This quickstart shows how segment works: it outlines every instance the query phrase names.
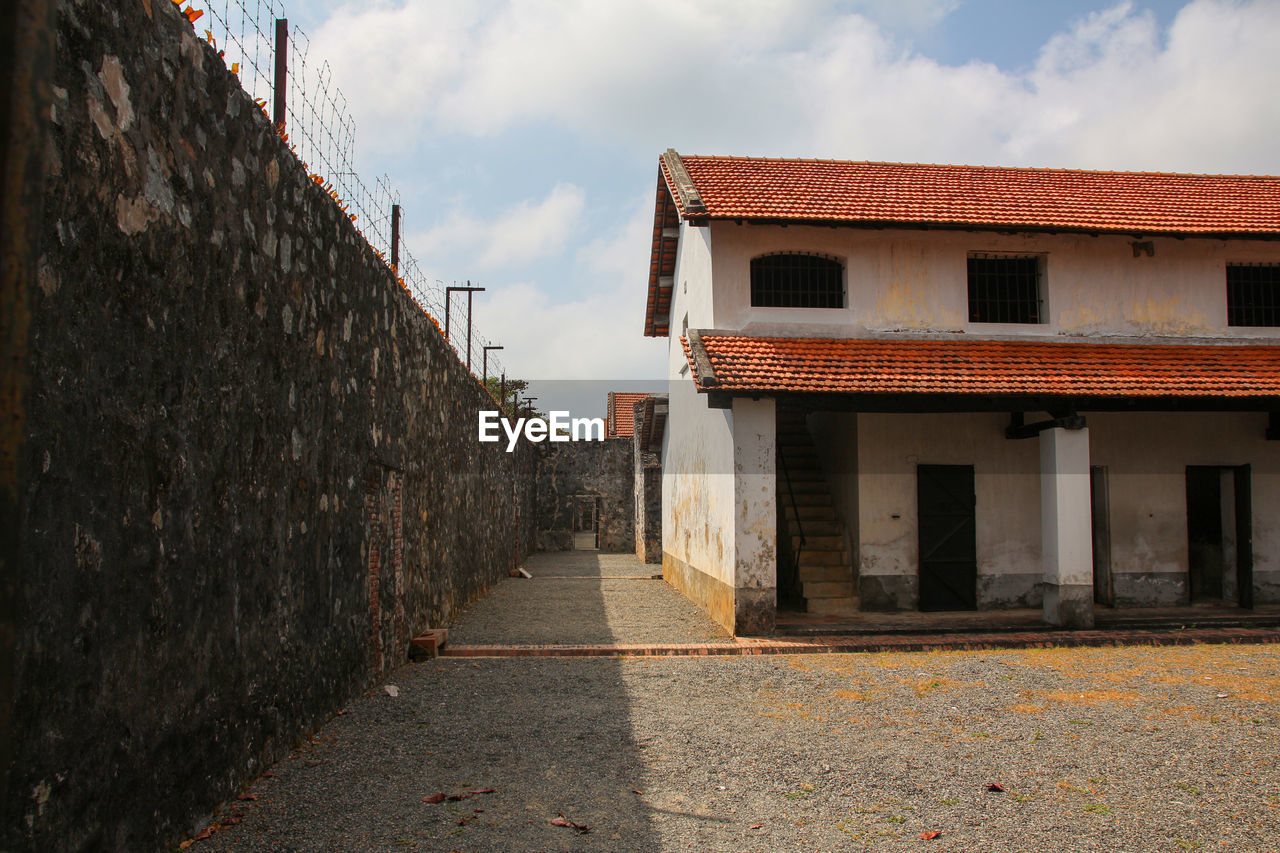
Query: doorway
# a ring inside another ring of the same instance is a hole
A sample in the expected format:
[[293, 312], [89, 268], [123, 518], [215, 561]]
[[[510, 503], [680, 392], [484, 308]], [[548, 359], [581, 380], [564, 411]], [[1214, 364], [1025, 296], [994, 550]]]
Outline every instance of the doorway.
[[1114, 592], [1111, 570], [1111, 539], [1107, 469], [1103, 466], [1090, 466], [1092, 548], [1094, 593], [1094, 603], [1106, 606], [1114, 606]]
[[924, 611], [976, 610], [976, 498], [974, 486], [974, 467], [970, 465], [918, 465], [917, 472], [919, 571], [919, 610]]
[[598, 550], [599, 529], [599, 498], [595, 496], [577, 496], [574, 500], [574, 515], [573, 538], [575, 550]]
[[1250, 465], [1238, 466], [1186, 466], [1186, 490], [1188, 545], [1188, 591], [1190, 603], [1227, 603], [1252, 608], [1252, 517]]

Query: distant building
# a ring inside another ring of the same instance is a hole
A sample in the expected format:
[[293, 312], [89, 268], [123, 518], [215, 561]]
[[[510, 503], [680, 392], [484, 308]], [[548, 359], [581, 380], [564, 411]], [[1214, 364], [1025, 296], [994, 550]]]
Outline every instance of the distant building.
[[1050, 625], [1090, 626], [1096, 606], [1280, 603], [1280, 367], [1280, 178], [1131, 173], [687, 156], [669, 150], [660, 161], [645, 326], [649, 336], [671, 336], [669, 421], [662, 442], [662, 546], [665, 577], [735, 633], [769, 633], [779, 606], [836, 614], [876, 610], [952, 610], [1039, 607]]
[[608, 392], [606, 428], [608, 437], [631, 437], [634, 433], [634, 404], [641, 402], [651, 395], [644, 393]]

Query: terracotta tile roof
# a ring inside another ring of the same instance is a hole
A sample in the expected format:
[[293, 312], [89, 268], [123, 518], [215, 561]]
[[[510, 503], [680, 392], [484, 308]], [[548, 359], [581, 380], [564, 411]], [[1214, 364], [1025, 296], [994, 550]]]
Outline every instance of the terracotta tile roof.
[[715, 374], [712, 382], [700, 373], [689, 338], [681, 338], [700, 390], [867, 394], [1053, 395], [1110, 398], [1196, 397], [1280, 397], [1280, 345], [1146, 345], [967, 340], [897, 340], [772, 338], [703, 334], [699, 338]]
[[608, 400], [607, 432], [609, 437], [630, 437], [634, 435], [634, 403], [647, 399], [650, 395], [646, 393], [616, 392], [609, 392]]
[[[1078, 170], [679, 155], [669, 152], [661, 161], [662, 173], [682, 218], [768, 221], [918, 225], [965, 228], [988, 227], [1098, 232], [1280, 236], [1280, 177], [1089, 171]], [[696, 195], [691, 195], [678, 172], [681, 161]]]

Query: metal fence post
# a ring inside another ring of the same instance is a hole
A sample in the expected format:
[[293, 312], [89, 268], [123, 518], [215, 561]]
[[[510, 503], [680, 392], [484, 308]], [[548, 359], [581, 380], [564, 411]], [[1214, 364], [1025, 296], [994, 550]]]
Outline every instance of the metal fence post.
[[273, 122], [278, 130], [283, 130], [286, 120], [288, 23], [286, 18], [276, 19], [275, 36], [275, 60]]
[[399, 260], [400, 224], [401, 209], [399, 204], [393, 204], [391, 218], [391, 263], [393, 270], [398, 272]]

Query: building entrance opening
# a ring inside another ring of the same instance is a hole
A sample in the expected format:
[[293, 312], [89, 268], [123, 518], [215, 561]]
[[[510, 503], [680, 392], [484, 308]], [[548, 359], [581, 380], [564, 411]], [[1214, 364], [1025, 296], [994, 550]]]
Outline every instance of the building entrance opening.
[[598, 550], [599, 500], [598, 496], [576, 496], [575, 501], [573, 537], [574, 536], [574, 550]]
[[917, 467], [919, 538], [919, 610], [926, 611], [976, 610], [976, 501], [973, 465], [921, 465]]
[[1191, 603], [1229, 603], [1252, 608], [1252, 521], [1250, 467], [1246, 466], [1187, 466], [1186, 473], [1188, 552], [1188, 590]]

